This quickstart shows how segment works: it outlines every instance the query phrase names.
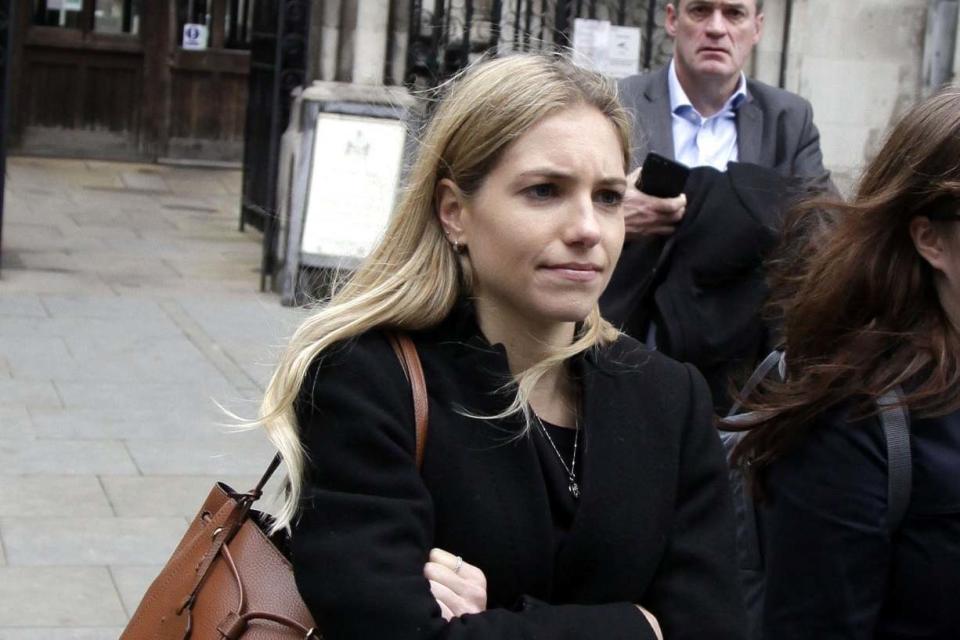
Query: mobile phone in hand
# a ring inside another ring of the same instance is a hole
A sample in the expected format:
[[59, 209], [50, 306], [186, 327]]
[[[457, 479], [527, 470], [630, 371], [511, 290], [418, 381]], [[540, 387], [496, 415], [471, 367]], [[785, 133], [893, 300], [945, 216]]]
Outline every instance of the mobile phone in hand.
[[638, 190], [648, 195], [661, 198], [670, 198], [678, 196], [683, 192], [690, 170], [687, 166], [651, 151], [645, 158], [636, 186]]

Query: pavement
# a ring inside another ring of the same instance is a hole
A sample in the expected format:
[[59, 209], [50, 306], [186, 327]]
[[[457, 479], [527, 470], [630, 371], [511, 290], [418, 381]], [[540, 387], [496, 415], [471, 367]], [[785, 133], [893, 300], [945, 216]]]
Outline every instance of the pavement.
[[0, 640], [116, 640], [144, 591], [165, 562], [216, 479], [249, 489], [273, 453], [261, 431], [240, 431], [220, 406], [251, 419], [281, 346], [303, 315], [303, 311], [282, 307], [276, 294], [259, 292], [260, 233], [253, 229], [237, 231], [241, 177], [238, 171], [57, 159], [8, 158], [0, 288]]

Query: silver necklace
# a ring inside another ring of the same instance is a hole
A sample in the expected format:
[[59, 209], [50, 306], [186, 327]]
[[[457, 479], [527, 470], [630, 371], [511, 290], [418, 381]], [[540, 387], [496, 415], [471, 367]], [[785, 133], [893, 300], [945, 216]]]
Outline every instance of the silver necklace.
[[575, 469], [580, 430], [578, 420], [575, 427], [575, 435], [573, 452], [570, 466], [566, 463], [540, 417], [536, 416], [541, 431], [553, 449], [564, 470], [568, 476], [568, 490], [575, 500], [580, 498], [580, 489], [577, 481]]

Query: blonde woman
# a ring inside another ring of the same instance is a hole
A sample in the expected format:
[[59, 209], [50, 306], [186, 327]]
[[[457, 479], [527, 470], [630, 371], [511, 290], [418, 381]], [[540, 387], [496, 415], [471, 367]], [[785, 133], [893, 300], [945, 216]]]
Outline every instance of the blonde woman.
[[[621, 205], [629, 152], [629, 124], [610, 83], [559, 58], [523, 55], [477, 64], [448, 88], [426, 131], [403, 197], [381, 244], [347, 284], [298, 330], [269, 387], [264, 406], [265, 425], [288, 466], [291, 490], [276, 526], [292, 528], [292, 556], [298, 588], [327, 640], [392, 638], [511, 639], [529, 638], [740, 639], [742, 614], [733, 561], [732, 517], [723, 458], [711, 421], [710, 396], [701, 375], [625, 338], [599, 316], [597, 302], [617, 261], [625, 233]], [[409, 385], [384, 331], [400, 329], [412, 336], [422, 361], [429, 395], [429, 430], [422, 473], [416, 469], [414, 419]]]

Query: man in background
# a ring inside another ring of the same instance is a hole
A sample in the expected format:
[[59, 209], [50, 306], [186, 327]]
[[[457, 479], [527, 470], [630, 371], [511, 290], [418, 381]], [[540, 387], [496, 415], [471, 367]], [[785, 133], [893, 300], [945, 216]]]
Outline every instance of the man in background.
[[[710, 378], [709, 368], [717, 367], [712, 385], [716, 399], [726, 385], [727, 361], [738, 360], [745, 368], [753, 364], [755, 352], [768, 348], [766, 330], [760, 328], [759, 308], [766, 296], [760, 255], [772, 246], [788, 190], [834, 190], [823, 162], [810, 102], [792, 93], [746, 78], [743, 69], [763, 32], [762, 0], [679, 0], [666, 6], [666, 31], [674, 40], [673, 58], [666, 68], [621, 80], [621, 100], [634, 117], [634, 166], [624, 204], [627, 243], [616, 273], [601, 302], [605, 316], [634, 336], [678, 359], [694, 362]], [[673, 198], [655, 198], [633, 188], [643, 161], [650, 150], [694, 168], [684, 194]], [[708, 254], [723, 273], [705, 274], [711, 265], [690, 265]], [[740, 322], [724, 336], [705, 336], [704, 331]], [[724, 235], [725, 225], [737, 225], [736, 233]], [[702, 291], [712, 287], [708, 306]], [[724, 297], [726, 291], [737, 290], [734, 298]], [[687, 211], [695, 199], [698, 211]], [[737, 169], [725, 174], [731, 161]]]
[[[749, 162], [773, 169], [782, 176], [809, 178], [812, 185], [825, 189], [832, 189], [823, 161], [810, 103], [798, 95], [746, 78], [743, 69], [763, 32], [762, 0], [681, 0], [666, 7], [666, 31], [674, 40], [673, 58], [667, 67], [651, 73], [628, 77], [621, 82], [621, 100], [635, 116], [633, 184], [639, 174], [639, 166], [650, 150], [692, 167], [711, 166], [723, 172], [730, 161]], [[684, 215], [683, 198], [659, 199], [631, 190], [626, 203], [628, 240], [651, 235], [669, 235]]]

